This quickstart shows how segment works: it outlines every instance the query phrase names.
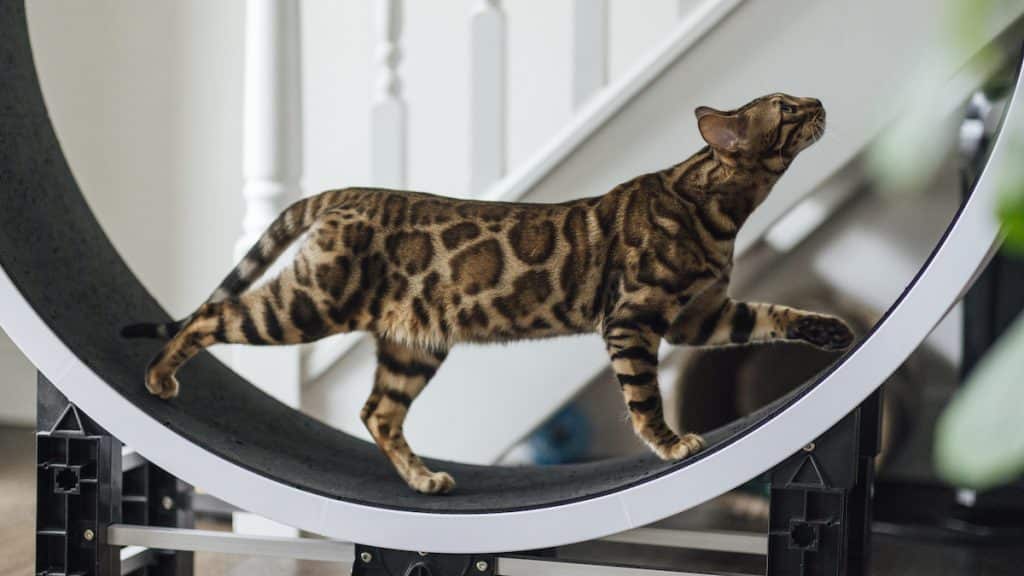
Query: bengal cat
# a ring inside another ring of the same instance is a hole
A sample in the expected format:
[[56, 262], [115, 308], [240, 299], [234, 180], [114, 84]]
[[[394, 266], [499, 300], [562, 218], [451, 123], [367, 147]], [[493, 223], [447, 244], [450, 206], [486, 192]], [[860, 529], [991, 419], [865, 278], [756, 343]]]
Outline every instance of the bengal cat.
[[[455, 199], [414, 192], [360, 188], [333, 190], [298, 201], [283, 212], [207, 301], [185, 320], [164, 325], [142, 324], [125, 328], [125, 336], [171, 338], [148, 368], [145, 381], [149, 392], [168, 400], [178, 394], [177, 370], [203, 348], [217, 343], [290, 344], [313, 341], [336, 333], [363, 330], [376, 336], [378, 365], [373, 389], [360, 414], [371, 435], [409, 487], [423, 493], [445, 493], [456, 485], [449, 473], [431, 471], [411, 449], [402, 432], [407, 411], [457, 342], [497, 342], [595, 332], [602, 334], [637, 435], [663, 460], [681, 459], [704, 448], [698, 434], [678, 435], [665, 424], [656, 373], [659, 341], [697, 346], [722, 346], [782, 340], [803, 341], [824, 349], [844, 349], [853, 341], [851, 330], [838, 318], [775, 305], [734, 301], [727, 296], [736, 233], [797, 155], [823, 135], [826, 114], [819, 100], [773, 93], [727, 113], [700, 106], [696, 111], [699, 130], [707, 146], [682, 163], [629, 180], [601, 196], [554, 204], [501, 203]], [[295, 260], [274, 279], [249, 289], [288, 244], [305, 232], [309, 233]]]

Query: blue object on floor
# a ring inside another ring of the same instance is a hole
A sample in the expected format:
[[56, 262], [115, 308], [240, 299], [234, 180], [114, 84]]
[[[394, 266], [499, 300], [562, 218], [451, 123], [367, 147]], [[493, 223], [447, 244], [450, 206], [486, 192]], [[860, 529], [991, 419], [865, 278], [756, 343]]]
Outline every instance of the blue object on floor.
[[570, 404], [554, 415], [538, 430], [528, 438], [528, 444], [532, 451], [534, 462], [541, 465], [561, 464], [580, 461], [588, 455], [590, 447], [590, 427], [588, 419], [578, 407]]

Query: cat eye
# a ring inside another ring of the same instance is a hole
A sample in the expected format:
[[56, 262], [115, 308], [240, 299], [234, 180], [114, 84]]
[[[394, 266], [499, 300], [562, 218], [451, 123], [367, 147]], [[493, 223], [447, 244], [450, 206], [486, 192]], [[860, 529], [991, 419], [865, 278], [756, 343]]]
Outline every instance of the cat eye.
[[781, 107], [782, 112], [789, 114], [792, 114], [797, 112], [797, 108], [794, 106], [786, 104], [782, 104]]

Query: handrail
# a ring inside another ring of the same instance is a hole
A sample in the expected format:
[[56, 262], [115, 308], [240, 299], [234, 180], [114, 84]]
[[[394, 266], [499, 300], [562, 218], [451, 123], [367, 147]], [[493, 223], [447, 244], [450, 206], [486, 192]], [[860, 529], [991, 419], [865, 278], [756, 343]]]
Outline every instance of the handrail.
[[481, 197], [486, 200], [515, 201], [524, 196], [618, 112], [640, 94], [674, 62], [694, 46], [701, 38], [718, 24], [745, 0], [706, 0], [683, 18], [671, 36], [651, 50], [624, 75], [610, 84], [580, 109], [562, 129], [527, 161], [485, 191]]

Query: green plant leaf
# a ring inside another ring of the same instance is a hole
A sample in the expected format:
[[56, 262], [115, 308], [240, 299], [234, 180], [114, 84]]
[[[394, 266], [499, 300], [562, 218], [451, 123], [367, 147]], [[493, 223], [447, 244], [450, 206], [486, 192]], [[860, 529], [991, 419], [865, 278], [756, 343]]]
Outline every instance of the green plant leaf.
[[1018, 253], [1024, 252], [1024, 198], [1020, 198], [1012, 202], [1008, 201], [1001, 202], [999, 209], [999, 218], [1006, 236], [1005, 248]]
[[959, 42], [967, 46], [973, 45], [980, 40], [984, 40], [987, 20], [995, 13], [999, 3], [997, 0], [953, 0], [947, 3], [945, 13], [947, 17], [946, 22], [954, 42]]
[[935, 463], [939, 474], [954, 485], [982, 490], [1010, 482], [1024, 474], [1024, 316], [1017, 319], [974, 370], [961, 390], [953, 399], [938, 421], [936, 430]]
[[[1000, 174], [1000, 186], [997, 212], [1006, 236], [1006, 248], [1015, 252], [1024, 252], [1024, 170], [1019, 163], [1013, 163]], [[1020, 137], [1011, 137], [1007, 143], [1011, 150], [1011, 154], [1016, 155], [1024, 152]]]

